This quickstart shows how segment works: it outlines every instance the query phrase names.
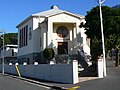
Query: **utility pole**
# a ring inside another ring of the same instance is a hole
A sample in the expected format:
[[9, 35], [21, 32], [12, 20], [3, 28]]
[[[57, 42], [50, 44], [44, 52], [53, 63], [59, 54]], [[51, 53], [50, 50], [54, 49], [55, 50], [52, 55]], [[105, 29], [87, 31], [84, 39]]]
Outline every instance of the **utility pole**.
[[4, 30], [3, 32], [3, 70], [2, 74], [4, 74], [4, 53], [5, 55], [4, 50], [5, 52], [4, 48], [5, 50], [4, 45]]
[[104, 38], [103, 28], [103, 24], [102, 11], [101, 7], [102, 5], [105, 1], [106, 0], [99, 0], [99, 5], [100, 11], [100, 15], [101, 27], [102, 40], [102, 44], [103, 56], [103, 74], [106, 78], [107, 75], [106, 74], [106, 62], [105, 55], [105, 51]]
[[4, 36], [5, 32], [2, 30], [0, 30], [0, 33], [3, 33], [3, 37], [1, 37], [3, 41], [3, 54], [2, 58], [3, 56], [2, 63], [2, 74], [4, 74], [4, 50], [5, 52], [4, 45]]

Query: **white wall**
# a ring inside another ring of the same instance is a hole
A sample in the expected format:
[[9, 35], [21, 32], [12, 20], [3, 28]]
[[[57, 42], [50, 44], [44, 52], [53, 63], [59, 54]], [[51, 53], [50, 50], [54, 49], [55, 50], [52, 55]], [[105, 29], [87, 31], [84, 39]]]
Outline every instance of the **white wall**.
[[[24, 24], [18, 28], [18, 44], [19, 46], [19, 39], [20, 35], [19, 37], [20, 32], [20, 28], [21, 29], [27, 25], [28, 25], [28, 45], [24, 47], [19, 48], [18, 46], [18, 57], [19, 56], [31, 53], [32, 51], [33, 53], [33, 39], [29, 40], [29, 30], [31, 27], [32, 31], [31, 29], [32, 33], [33, 33], [33, 19], [32, 18], [29, 20]], [[33, 38], [33, 34], [32, 35]]]
[[[69, 15], [65, 13], [63, 13], [50, 17], [49, 18], [49, 22], [58, 22], [58, 23], [62, 22], [67, 23], [65, 22], [71, 23], [75, 22], [73, 23], [79, 22], [80, 22], [80, 18], [75, 17], [71, 15]], [[80, 24], [81, 23], [79, 23], [79, 24]]]
[[[86, 54], [87, 52], [87, 55], [91, 55], [90, 52], [90, 46], [88, 44], [87, 39], [87, 35], [85, 33], [85, 29], [83, 28], [78, 28], [77, 30], [78, 38], [77, 36], [78, 41], [78, 45], [79, 43], [78, 47], [83, 47], [82, 48], [83, 49]], [[79, 37], [83, 37], [82, 38], [83, 43], [80, 44], [81, 38]], [[81, 22], [86, 23], [85, 19], [84, 19], [82, 20], [81, 21]], [[80, 49], [80, 48], [79, 48], [79, 49]]]
[[[77, 62], [73, 62], [73, 64], [56, 64], [52, 65], [46, 64], [40, 64], [36, 66], [32, 65], [25, 65], [27, 66], [19, 65], [18, 67], [21, 75], [23, 76], [35, 78], [39, 79], [52, 81], [64, 83], [69, 83], [73, 84], [78, 83], [78, 64]], [[9, 66], [10, 65], [5, 65], [5, 73], [8, 73], [17, 74], [17, 72], [15, 68], [15, 65]], [[2, 71], [2, 67], [1, 67], [2, 65], [0, 64], [0, 71]]]
[[34, 17], [33, 20], [33, 32], [32, 30], [33, 34], [32, 32], [33, 38], [32, 37], [33, 41], [32, 44], [33, 48], [33, 51], [31, 52], [40, 52], [41, 51], [40, 44], [40, 36], [41, 36], [39, 24], [39, 18], [38, 17]]
[[33, 20], [33, 44], [34, 48], [33, 46], [33, 52], [38, 52], [43, 51], [46, 47], [47, 42], [46, 44], [47, 40], [46, 42], [46, 37], [47, 33], [46, 35], [47, 29], [47, 21], [46, 23], [45, 18], [39, 17], [34, 17]]

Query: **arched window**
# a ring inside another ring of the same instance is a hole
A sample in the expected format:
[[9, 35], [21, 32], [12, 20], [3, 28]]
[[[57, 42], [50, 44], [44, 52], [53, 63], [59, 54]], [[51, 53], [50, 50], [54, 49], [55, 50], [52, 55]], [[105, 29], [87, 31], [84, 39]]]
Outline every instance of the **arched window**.
[[58, 27], [56, 32], [59, 37], [63, 38], [67, 37], [67, 36], [69, 33], [68, 28], [64, 26], [60, 26]]

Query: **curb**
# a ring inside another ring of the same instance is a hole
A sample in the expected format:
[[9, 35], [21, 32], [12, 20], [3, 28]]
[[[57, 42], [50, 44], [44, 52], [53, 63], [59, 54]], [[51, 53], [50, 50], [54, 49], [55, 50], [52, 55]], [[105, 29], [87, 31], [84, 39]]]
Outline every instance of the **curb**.
[[67, 88], [56, 86], [49, 84], [44, 83], [30, 79], [25, 78], [23, 77], [19, 77], [14, 75], [8, 74], [4, 74], [4, 76], [11, 76], [9, 77], [14, 78], [26, 81], [32, 83], [40, 85], [47, 87], [50, 87], [51, 89], [60, 90], [66, 90]]

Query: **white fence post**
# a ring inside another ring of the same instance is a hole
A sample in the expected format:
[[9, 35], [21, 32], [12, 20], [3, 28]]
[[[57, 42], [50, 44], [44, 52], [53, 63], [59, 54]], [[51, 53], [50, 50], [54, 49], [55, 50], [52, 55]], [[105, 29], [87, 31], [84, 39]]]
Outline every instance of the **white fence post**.
[[72, 62], [73, 66], [72, 64], [73, 68], [72, 66], [73, 70], [73, 84], [80, 82], [78, 80], [78, 61], [77, 60], [73, 60], [73, 64]]
[[103, 58], [99, 58], [98, 61], [98, 76], [99, 78], [103, 78]]

